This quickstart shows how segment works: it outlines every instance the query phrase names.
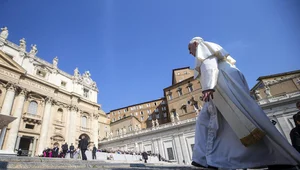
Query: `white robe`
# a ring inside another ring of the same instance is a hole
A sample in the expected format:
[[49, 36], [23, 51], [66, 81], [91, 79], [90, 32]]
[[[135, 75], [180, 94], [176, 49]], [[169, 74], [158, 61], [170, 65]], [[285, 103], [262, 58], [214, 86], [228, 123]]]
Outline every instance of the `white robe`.
[[256, 144], [253, 144], [248, 147], [245, 147], [229, 125], [215, 105], [221, 106], [216, 99], [205, 103], [197, 119], [196, 126], [195, 143], [193, 151], [193, 161], [204, 166], [208, 166], [208, 165], [221, 168], [233, 169], [259, 167], [269, 165], [295, 165], [300, 164], [300, 155], [278, 131], [257, 103], [251, 98], [249, 89], [246, 81], [242, 73], [233, 65], [226, 61], [220, 61], [215, 57], [210, 57], [200, 62], [200, 69], [202, 90], [215, 89], [214, 96], [217, 97], [221, 95], [220, 92], [225, 93], [235, 105], [251, 122], [265, 132], [266, 136]]

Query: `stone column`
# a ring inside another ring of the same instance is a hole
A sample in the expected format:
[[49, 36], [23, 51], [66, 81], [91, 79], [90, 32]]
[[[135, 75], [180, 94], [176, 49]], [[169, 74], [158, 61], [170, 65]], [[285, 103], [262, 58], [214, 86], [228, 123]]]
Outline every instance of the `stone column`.
[[39, 153], [37, 154], [42, 154], [42, 152], [46, 146], [47, 140], [51, 140], [49, 139], [48, 138], [48, 132], [49, 124], [51, 116], [50, 117], [52, 104], [53, 103], [53, 99], [51, 98], [46, 98], [45, 103], [44, 113], [43, 116], [42, 125], [40, 133], [40, 140], [37, 152]]
[[20, 141], [22, 136], [17, 136], [17, 141], [15, 146], [15, 150], [18, 150], [19, 148]]
[[68, 129], [69, 130], [68, 134], [69, 132], [68, 140], [71, 145], [72, 142], [75, 146], [75, 142], [76, 136], [75, 138], [76, 132], [76, 119], [78, 108], [75, 106], [71, 106], [70, 109], [71, 113], [70, 111], [69, 121], [70, 121]]
[[95, 113], [93, 115], [93, 121], [92, 119], [93, 125], [92, 129], [93, 131], [93, 141], [96, 147], [98, 148], [98, 129], [99, 131], [98, 122], [99, 114]]
[[33, 144], [33, 145], [31, 157], [33, 157], [37, 154], [35, 154], [36, 149], [36, 145], [38, 138], [34, 138], [33, 141], [34, 139]]
[[28, 156], [32, 156], [32, 150], [34, 139], [33, 137], [30, 141], [29, 149], [28, 154]]
[[70, 128], [69, 130], [70, 124], [70, 117], [71, 113], [70, 108], [69, 106], [67, 109], [67, 117], [65, 123], [65, 130], [66, 128], [65, 133], [65, 137], [68, 144], [69, 146], [71, 143], [71, 141], [69, 139], [69, 134]]
[[[2, 108], [0, 113], [4, 115], [10, 115], [12, 108], [12, 107], [14, 100], [15, 95], [16, 87], [14, 84], [8, 83], [6, 87], [7, 89], [7, 90], [3, 104]], [[4, 142], [4, 138], [6, 133], [7, 127], [5, 127], [1, 129], [0, 142], [0, 149], [2, 149], [2, 146]]]
[[18, 118], [11, 123], [11, 128], [8, 134], [7, 141], [7, 145], [6, 150], [11, 152], [15, 152], [15, 146], [20, 124], [21, 118], [22, 113], [25, 100], [25, 99], [27, 92], [25, 89], [22, 89], [19, 94], [19, 96], [17, 100], [17, 105], [14, 112], [13, 116]]
[[184, 138], [183, 134], [180, 134], [178, 135], [181, 149], [183, 157], [184, 161], [185, 159], [185, 164], [189, 164], [188, 165], [192, 162], [190, 161], [191, 159], [189, 155], [189, 151], [186, 144], [184, 140]]
[[4, 142], [5, 132], [6, 134], [7, 127], [6, 126], [1, 129], [0, 140], [0, 151], [2, 148], [2, 146]]

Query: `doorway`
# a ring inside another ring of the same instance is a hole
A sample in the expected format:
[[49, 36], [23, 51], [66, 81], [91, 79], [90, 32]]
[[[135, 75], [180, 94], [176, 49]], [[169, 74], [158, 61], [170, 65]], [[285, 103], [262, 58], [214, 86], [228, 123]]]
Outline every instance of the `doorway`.
[[17, 148], [22, 150], [22, 154], [20, 155], [25, 156], [29, 156], [30, 151], [31, 152], [30, 148], [32, 141], [32, 137], [21, 137], [19, 147], [20, 148]]

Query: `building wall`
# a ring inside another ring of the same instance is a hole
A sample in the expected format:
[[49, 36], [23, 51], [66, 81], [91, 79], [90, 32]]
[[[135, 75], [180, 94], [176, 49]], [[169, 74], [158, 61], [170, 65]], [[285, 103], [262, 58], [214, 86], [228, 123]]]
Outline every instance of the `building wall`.
[[[200, 100], [201, 92], [201, 86], [198, 80], [195, 80], [191, 77], [164, 89], [165, 99], [166, 97], [170, 116], [172, 116], [174, 110], [179, 115], [180, 119], [172, 123], [159, 124], [159, 127], [144, 129], [134, 133], [121, 136], [116, 136], [108, 140], [101, 141], [100, 147], [111, 150], [123, 150], [139, 152], [146, 151], [158, 154], [169, 160], [173, 160], [181, 164], [190, 164], [192, 160], [192, 155], [194, 142], [196, 114], [194, 108], [188, 105], [186, 101], [191, 101], [192, 96], [197, 103], [199, 107], [204, 103]], [[297, 113], [296, 102], [300, 100], [300, 75], [298, 74], [289, 74], [280, 76], [280, 78], [272, 76], [267, 79], [261, 79], [257, 86], [252, 89], [251, 93], [254, 94], [254, 98], [258, 98], [254, 91], [258, 89], [260, 97], [257, 101], [271, 121], [276, 121], [275, 125], [279, 132], [290, 142], [289, 132], [295, 127], [292, 116]], [[266, 95], [265, 83], [270, 89], [271, 95]], [[188, 85], [193, 85], [193, 91], [187, 90]], [[186, 114], [183, 110], [185, 105], [187, 112]], [[182, 91], [182, 95], [179, 95], [178, 90]], [[169, 97], [170, 93], [173, 97]]]
[[174, 116], [176, 120], [176, 116], [178, 113], [180, 120], [183, 120], [193, 118], [197, 115], [196, 114], [193, 104], [189, 103], [189, 101], [193, 98], [199, 109], [203, 104], [203, 102], [199, 99], [202, 95], [201, 85], [199, 81], [194, 79], [191, 77], [187, 79], [164, 89], [164, 93], [167, 100], [170, 117]]
[[126, 123], [128, 122], [119, 121], [130, 116], [133, 116], [137, 118], [141, 123], [141, 128], [143, 129], [152, 127], [152, 120], [156, 120], [157, 119], [159, 124], [167, 123], [169, 121], [168, 116], [168, 110], [167, 103], [164, 97], [160, 99], [154, 100], [129, 106], [122, 108], [113, 110], [109, 112], [107, 116], [115, 126], [116, 123], [113, 122], [117, 122], [122, 124], [119, 126], [128, 126]]
[[[0, 133], [4, 133], [4, 137], [2, 149], [12, 152], [22, 146], [29, 144], [26, 148], [30, 156], [41, 154], [43, 149], [55, 145], [61, 146], [63, 142], [72, 143], [76, 146], [78, 143], [78, 138], [83, 134], [87, 135], [91, 143], [98, 145], [98, 141], [105, 137], [102, 133], [105, 131], [98, 128], [110, 124], [101, 108], [101, 105], [97, 104], [97, 99], [98, 89], [95, 82], [92, 80], [88, 71], [81, 75], [76, 71], [73, 76], [58, 69], [55, 61], [51, 64], [41, 59], [17, 45], [5, 39], [0, 38], [0, 104], [1, 114], [11, 115], [18, 118], [8, 126], [6, 130], [2, 129]], [[38, 76], [37, 69], [45, 72], [45, 76]], [[89, 90], [84, 96], [84, 89]], [[66, 84], [61, 84], [63, 80]]]

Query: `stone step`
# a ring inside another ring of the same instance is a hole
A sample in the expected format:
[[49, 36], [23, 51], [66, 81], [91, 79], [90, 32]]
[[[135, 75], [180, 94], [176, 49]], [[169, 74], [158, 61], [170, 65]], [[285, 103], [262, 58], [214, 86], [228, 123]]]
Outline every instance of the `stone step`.
[[75, 170], [82, 169], [103, 169], [108, 170], [135, 169], [148, 170], [161, 169], [168, 170], [185, 169], [189, 170], [196, 169], [202, 169], [200, 168], [196, 168], [191, 166], [187, 166], [170, 163], [164, 163], [166, 162], [158, 163], [149, 163], [145, 164], [140, 162], [135, 162], [129, 163], [109, 161], [86, 161], [70, 159], [55, 158], [29, 157], [0, 157], [0, 169], [32, 169], [36, 170], [41, 169], [60, 169], [64, 170], [77, 169]]
[[117, 169], [150, 169], [164, 169], [168, 170], [175, 169], [185, 169], [189, 170], [196, 169], [201, 169], [199, 168], [195, 168], [190, 166], [162, 165], [158, 165], [152, 164], [154, 165], [138, 163], [140, 164], [134, 163], [114, 163], [96, 162], [88, 161], [82, 162], [80, 161], [76, 163], [66, 162], [60, 162], [56, 161], [52, 162], [48, 161], [50, 162], [0, 162], [0, 169]]

